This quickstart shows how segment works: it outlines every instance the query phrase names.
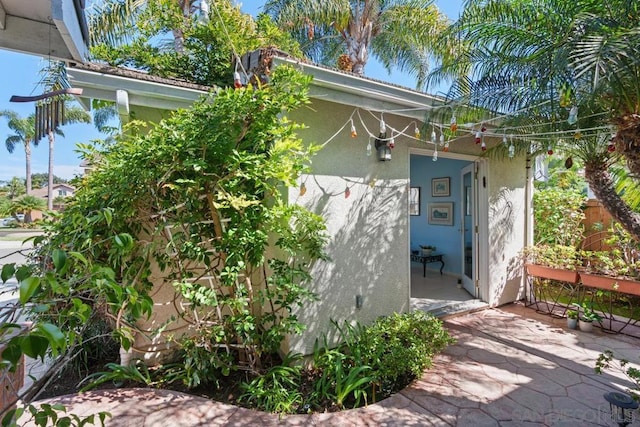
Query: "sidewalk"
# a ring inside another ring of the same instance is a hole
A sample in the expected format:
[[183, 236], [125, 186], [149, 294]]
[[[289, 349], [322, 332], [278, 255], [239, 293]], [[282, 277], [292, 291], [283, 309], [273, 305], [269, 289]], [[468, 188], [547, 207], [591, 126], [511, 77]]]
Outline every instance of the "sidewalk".
[[[490, 309], [447, 319], [444, 324], [458, 341], [435, 359], [434, 366], [408, 388], [386, 400], [367, 407], [336, 413], [288, 416], [280, 418], [276, 415], [257, 412], [167, 390], [133, 389], [99, 391], [48, 400], [66, 405], [74, 414], [85, 415], [104, 410], [113, 414], [106, 426], [277, 426], [537, 426], [543, 425], [590, 426], [610, 426], [609, 405], [603, 399], [603, 393], [631, 386], [621, 373], [613, 372], [596, 375], [593, 368], [598, 355], [606, 349], [637, 364], [640, 353], [640, 341], [626, 336], [605, 334], [599, 330], [591, 334], [566, 330], [566, 319], [556, 319], [539, 314], [516, 303], [498, 309]], [[633, 426], [640, 426], [637, 411]]]

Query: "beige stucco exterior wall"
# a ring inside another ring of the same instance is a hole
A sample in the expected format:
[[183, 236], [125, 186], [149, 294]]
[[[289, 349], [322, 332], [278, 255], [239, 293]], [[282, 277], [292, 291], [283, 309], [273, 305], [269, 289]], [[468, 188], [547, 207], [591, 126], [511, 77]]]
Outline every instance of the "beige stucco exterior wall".
[[[307, 192], [301, 196], [298, 188], [291, 188], [288, 192], [289, 202], [299, 204], [322, 216], [326, 221], [329, 240], [327, 251], [332, 260], [317, 262], [311, 272], [314, 279], [311, 288], [321, 298], [317, 302], [307, 304], [296, 313], [307, 328], [305, 335], [290, 337], [289, 350], [307, 354], [312, 353], [314, 340], [330, 330], [330, 320], [369, 323], [379, 316], [408, 310], [410, 297], [409, 274], [408, 189], [409, 166], [408, 145], [405, 137], [396, 138], [391, 162], [378, 162], [374, 148], [371, 157], [366, 156], [368, 137], [359, 120], [354, 119], [359, 137], [350, 138], [350, 123], [312, 159], [313, 175], [302, 176]], [[347, 122], [354, 108], [316, 100], [311, 107], [313, 111], [300, 108], [289, 117], [309, 127], [299, 133], [303, 140], [323, 144]], [[387, 125], [396, 129], [403, 129], [410, 121], [386, 113], [384, 117]], [[379, 131], [379, 121], [365, 112], [361, 112], [367, 128], [374, 132]], [[362, 308], [356, 308], [357, 295], [362, 295]]]

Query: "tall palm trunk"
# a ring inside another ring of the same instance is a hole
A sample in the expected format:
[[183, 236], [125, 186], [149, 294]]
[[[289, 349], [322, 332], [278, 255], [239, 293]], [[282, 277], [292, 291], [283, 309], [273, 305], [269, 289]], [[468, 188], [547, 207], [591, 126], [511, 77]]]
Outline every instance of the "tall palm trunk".
[[32, 188], [31, 165], [31, 141], [27, 139], [25, 142], [25, 148], [26, 170], [26, 195], [30, 195]]
[[53, 210], [53, 176], [54, 178], [53, 169], [53, 165], [54, 145], [55, 139], [53, 131], [49, 131], [48, 136], [49, 148], [48, 171], [48, 178], [47, 201], [47, 206], [48, 210]]
[[592, 160], [585, 163], [585, 177], [596, 197], [613, 217], [630, 233], [631, 233], [636, 240], [640, 241], [640, 215], [631, 209], [615, 190], [615, 185], [608, 171], [606, 162], [602, 160]]

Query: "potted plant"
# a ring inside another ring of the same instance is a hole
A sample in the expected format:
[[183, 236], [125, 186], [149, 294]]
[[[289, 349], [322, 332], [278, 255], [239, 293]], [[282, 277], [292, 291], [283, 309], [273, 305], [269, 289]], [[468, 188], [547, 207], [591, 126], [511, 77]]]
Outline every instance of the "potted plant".
[[571, 246], [557, 245], [538, 245], [531, 247], [527, 247], [523, 252], [527, 274], [531, 276], [571, 283], [578, 283], [579, 276], [577, 270], [581, 263], [580, 251]]
[[583, 303], [581, 313], [579, 317], [579, 326], [581, 331], [587, 332], [591, 332], [593, 329], [593, 321], [601, 321], [602, 317], [592, 309], [590, 305]]
[[422, 255], [425, 256], [429, 256], [430, 254], [436, 250], [436, 247], [431, 245], [420, 245], [420, 247], [422, 251]]
[[567, 315], [567, 327], [570, 329], [577, 329], [578, 323], [578, 318], [579, 312], [577, 311], [578, 310], [568, 309], [566, 313]]
[[640, 283], [637, 278], [640, 267], [640, 261], [633, 259], [629, 259], [621, 254], [621, 250], [613, 249], [608, 251], [583, 251], [585, 260], [584, 271], [580, 272], [581, 281], [585, 286], [635, 295], [640, 295]]

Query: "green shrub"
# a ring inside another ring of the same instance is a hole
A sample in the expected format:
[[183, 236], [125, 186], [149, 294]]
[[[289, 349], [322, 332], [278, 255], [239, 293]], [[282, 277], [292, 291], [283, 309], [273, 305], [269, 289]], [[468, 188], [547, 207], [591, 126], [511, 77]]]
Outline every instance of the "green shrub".
[[565, 190], [554, 188], [547, 188], [535, 192], [533, 197], [534, 209], [534, 244], [559, 245], [577, 247], [582, 242], [584, 231], [583, 220], [585, 216], [582, 208], [587, 198], [581, 193], [574, 190]]
[[421, 375], [424, 370], [431, 366], [434, 355], [441, 351], [454, 341], [442, 326], [442, 322], [436, 318], [421, 311], [416, 311], [410, 313], [393, 315], [380, 318], [369, 327], [363, 330], [351, 353], [359, 355], [358, 364], [370, 366], [372, 370], [371, 374], [375, 376], [381, 387], [384, 394], [395, 392], [405, 386], [412, 380]]

